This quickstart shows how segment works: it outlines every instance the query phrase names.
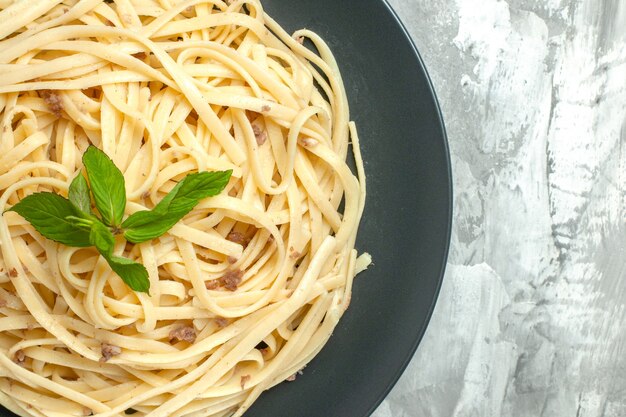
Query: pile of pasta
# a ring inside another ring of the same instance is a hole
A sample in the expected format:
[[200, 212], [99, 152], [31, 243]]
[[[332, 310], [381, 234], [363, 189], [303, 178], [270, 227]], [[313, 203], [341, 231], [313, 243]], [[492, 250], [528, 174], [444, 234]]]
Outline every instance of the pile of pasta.
[[[82, 168], [81, 156], [90, 144], [102, 149], [124, 173], [128, 202], [125, 214], [152, 208], [188, 173], [232, 169], [233, 175], [223, 194], [206, 199], [161, 238], [133, 246], [118, 237], [114, 253], [141, 262], [149, 271], [150, 295], [131, 291], [94, 248], [73, 248], [45, 239], [17, 213], [7, 211], [0, 219], [0, 403], [20, 415], [55, 417], [72, 415], [177, 417], [188, 416], [241, 416], [264, 390], [294, 377], [322, 349], [349, 304], [353, 278], [370, 263], [369, 255], [356, 256], [355, 239], [365, 200], [365, 180], [355, 125], [350, 122], [346, 95], [338, 67], [328, 46], [314, 33], [304, 29], [290, 35], [264, 12], [259, 1], [181, 0], [0, 0], [0, 210], [4, 211], [31, 193], [48, 190], [66, 196], [69, 184]], [[356, 176], [346, 163], [351, 147], [356, 163]]]

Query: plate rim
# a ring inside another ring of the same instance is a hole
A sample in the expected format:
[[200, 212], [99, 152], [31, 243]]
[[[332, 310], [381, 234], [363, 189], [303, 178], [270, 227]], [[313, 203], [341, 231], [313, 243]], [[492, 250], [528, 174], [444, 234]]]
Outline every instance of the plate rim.
[[424, 73], [429, 91], [432, 97], [438, 124], [441, 130], [443, 142], [445, 167], [447, 178], [447, 199], [449, 203], [447, 209], [447, 222], [445, 236], [446, 243], [437, 279], [435, 293], [430, 305], [421, 330], [415, 335], [415, 339], [409, 350], [410, 354], [404, 359], [393, 376], [392, 381], [373, 403], [364, 417], [369, 417], [375, 412], [397, 384], [415, 355], [426, 333], [439, 297], [447, 266], [450, 250], [454, 208], [453, 177], [449, 141], [442, 110], [429, 72], [413, 38], [396, 11], [388, 0], [380, 0], [386, 8], [408, 42], [413, 54]]

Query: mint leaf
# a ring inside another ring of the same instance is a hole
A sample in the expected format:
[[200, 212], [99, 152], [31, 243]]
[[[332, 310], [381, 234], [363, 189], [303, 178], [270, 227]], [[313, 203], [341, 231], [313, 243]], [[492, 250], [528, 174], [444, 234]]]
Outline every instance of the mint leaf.
[[187, 214], [203, 199], [221, 193], [226, 186], [232, 174], [232, 170], [227, 171], [203, 172], [188, 175], [172, 189], [170, 193], [160, 201], [154, 209], [135, 213], [127, 218], [121, 226], [126, 230], [124, 235], [127, 240], [133, 243], [139, 243], [159, 237], [165, 233]]
[[145, 210], [137, 212], [128, 217], [122, 224], [122, 228], [126, 229], [133, 228], [137, 228], [152, 223], [156, 221], [168, 213], [168, 209], [172, 200], [174, 199], [183, 185], [186, 177], [173, 188], [152, 210]]
[[118, 226], [121, 224], [126, 204], [126, 195], [124, 178], [121, 172], [104, 152], [93, 146], [89, 146], [83, 157], [83, 162], [85, 166], [96, 206], [102, 217], [104, 223], [110, 226]]
[[182, 184], [176, 195], [171, 201], [168, 207], [168, 211], [173, 211], [186, 210], [190, 205], [189, 212], [201, 200], [208, 197], [217, 195], [222, 192], [228, 183], [232, 174], [232, 169], [227, 171], [201, 172], [188, 175], [182, 180]]
[[95, 220], [92, 224], [89, 236], [91, 244], [96, 247], [101, 254], [107, 261], [112, 270], [132, 289], [136, 291], [148, 293], [150, 284], [147, 270], [143, 265], [122, 257], [112, 255], [115, 242], [115, 238], [110, 229], [99, 221]]
[[152, 222], [126, 230], [124, 236], [130, 243], [142, 243], [159, 237], [166, 233], [170, 229], [192, 209], [175, 213], [169, 213], [162, 215], [147, 213], [144, 219], [153, 218]]
[[75, 247], [87, 247], [91, 245], [89, 239], [89, 232], [78, 228], [69, 220], [65, 217], [72, 216], [80, 216], [81, 214], [77, 208], [68, 200], [57, 194], [48, 192], [41, 192], [32, 194], [26, 197], [7, 211], [14, 211], [26, 219], [42, 236], [65, 245]]
[[105, 258], [114, 272], [133, 290], [138, 292], [149, 293], [150, 283], [148, 273], [146, 269], [143, 265], [122, 257], [112, 256], [105, 256]]
[[110, 229], [100, 222], [96, 220], [92, 223], [90, 232], [89, 237], [91, 244], [96, 247], [101, 254], [106, 257], [111, 256], [115, 242], [115, 238]]
[[82, 173], [79, 173], [74, 179], [71, 183], [69, 189], [69, 200], [79, 209], [85, 213], [90, 213], [91, 209], [91, 201], [88, 184]]

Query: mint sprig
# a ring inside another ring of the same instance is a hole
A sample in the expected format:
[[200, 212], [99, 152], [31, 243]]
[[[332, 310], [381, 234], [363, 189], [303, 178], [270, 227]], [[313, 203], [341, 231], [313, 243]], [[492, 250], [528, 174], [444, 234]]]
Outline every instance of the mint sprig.
[[[87, 247], [94, 246], [108, 263], [112, 270], [134, 291], [149, 293], [150, 284], [147, 270], [143, 265], [126, 258], [113, 255], [115, 243], [115, 234], [123, 233], [124, 238], [132, 243], [141, 243], [158, 237], [164, 234], [187, 214], [204, 198], [217, 195], [223, 191], [231, 177], [233, 171], [201, 172], [188, 175], [175, 186], [153, 209], [136, 212], [123, 221], [126, 203], [125, 183], [123, 175], [108, 156], [96, 147], [90, 146], [82, 157], [89, 183], [81, 173], [71, 182], [67, 199], [55, 193], [45, 192], [31, 194], [6, 211], [14, 211], [26, 219], [44, 237], [71, 247]], [[93, 213], [91, 195], [100, 217]]]

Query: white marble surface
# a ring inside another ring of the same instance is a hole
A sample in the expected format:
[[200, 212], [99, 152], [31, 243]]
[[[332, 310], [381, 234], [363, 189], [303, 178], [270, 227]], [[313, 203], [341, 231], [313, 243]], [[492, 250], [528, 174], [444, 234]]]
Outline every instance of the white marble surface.
[[408, 370], [373, 417], [488, 417], [493, 416], [538, 417], [626, 417], [626, 0], [391, 0], [424, 57], [439, 96], [449, 134], [455, 187], [455, 215], [450, 259], [442, 290], [430, 327]]

